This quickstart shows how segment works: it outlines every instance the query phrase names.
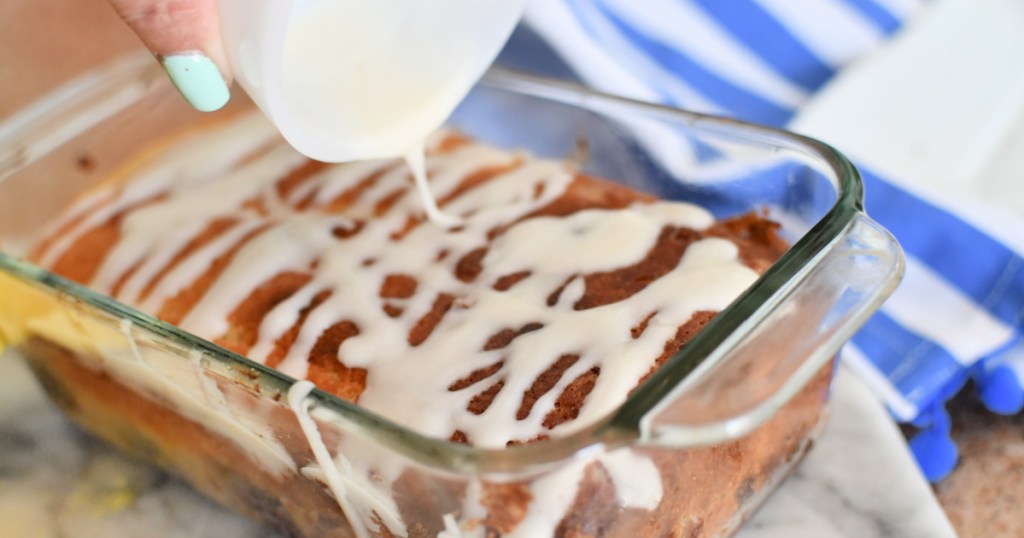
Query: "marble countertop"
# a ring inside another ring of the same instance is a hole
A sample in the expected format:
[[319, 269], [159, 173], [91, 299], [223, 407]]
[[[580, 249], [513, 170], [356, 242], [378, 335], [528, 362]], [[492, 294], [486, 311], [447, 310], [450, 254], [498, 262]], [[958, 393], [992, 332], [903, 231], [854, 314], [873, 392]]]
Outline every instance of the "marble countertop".
[[[256, 537], [271, 538], [275, 535], [205, 499], [174, 478], [146, 464], [129, 459], [73, 426], [49, 401], [20, 358], [10, 352], [0, 360], [0, 536], [62, 537], [101, 536], [113, 538], [143, 536], [207, 538]], [[809, 455], [739, 534], [739, 538], [944, 537], [955, 535], [941, 507], [911, 459], [901, 435], [884, 410], [852, 375], [841, 369], [834, 388], [830, 421]]]
[[928, 484], [920, 473], [907, 448], [904, 438], [883, 407], [861, 382], [848, 370], [841, 368], [834, 383], [830, 406], [831, 416], [824, 431], [812, 450], [793, 474], [739, 533], [739, 538], [935, 537], [952, 537], [956, 534]]

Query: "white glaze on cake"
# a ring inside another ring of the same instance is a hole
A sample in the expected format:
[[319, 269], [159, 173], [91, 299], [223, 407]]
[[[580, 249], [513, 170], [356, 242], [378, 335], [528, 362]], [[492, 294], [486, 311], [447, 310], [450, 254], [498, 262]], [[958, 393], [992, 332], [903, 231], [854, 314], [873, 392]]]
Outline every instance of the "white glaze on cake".
[[[341, 214], [315, 210], [296, 211], [284, 200], [277, 200], [274, 211], [259, 211], [244, 203], [261, 198], [305, 159], [281, 143], [254, 157], [248, 154], [267, 143], [264, 129], [250, 135], [248, 119], [206, 135], [158, 159], [94, 217], [86, 220], [78, 231], [124, 210], [147, 195], [164, 192], [166, 199], [125, 212], [118, 241], [89, 285], [108, 294], [124, 279], [115, 297], [155, 314], [164, 303], [202, 275], [214, 260], [257, 230], [179, 325], [211, 341], [226, 334], [229, 314], [259, 286], [282, 272], [309, 273], [312, 280], [266, 315], [248, 357], [262, 362], [317, 292], [330, 289], [334, 293], [310, 313], [278, 369], [301, 379], [307, 374], [307, 357], [322, 332], [343, 319], [353, 322], [360, 332], [342, 343], [338, 356], [346, 366], [370, 370], [360, 404], [428, 435], [446, 437], [454, 430], [464, 431], [476, 446], [500, 447], [511, 441], [574, 430], [614, 409], [647, 371], [666, 343], [695, 311], [722, 309], [757, 277], [737, 259], [737, 246], [724, 239], [711, 238], [692, 243], [675, 269], [623, 301], [578, 311], [573, 306], [584, 291], [580, 275], [624, 267], [642, 260], [666, 225], [703, 229], [714, 222], [706, 211], [688, 204], [657, 202], [616, 210], [590, 209], [564, 217], [529, 218], [495, 238], [483, 260], [483, 270], [473, 282], [465, 283], [455, 277], [455, 266], [465, 254], [488, 243], [487, 233], [544, 207], [564, 193], [574, 175], [559, 162], [531, 160], [480, 144], [465, 144], [445, 153], [432, 152], [426, 163], [436, 197], [446, 200], [466, 177], [483, 170], [503, 170], [491, 180], [452, 199], [444, 209], [465, 221], [456, 231], [423, 223], [396, 240], [411, 219], [423, 219], [406, 168], [386, 163], [365, 163], [328, 167], [309, 182], [343, 192], [373, 172], [388, 168], [355, 207]], [[548, 432], [541, 423], [565, 385], [596, 366], [602, 373], [579, 419]], [[452, 382], [500, 361], [506, 365], [496, 376], [506, 383], [486, 412], [478, 416], [464, 411], [476, 391], [449, 391]], [[523, 392], [555, 359], [569, 352], [581, 357], [523, 420], [515, 417]], [[233, 227], [168, 270], [143, 301], [139, 294], [187, 243], [219, 217], [237, 219]], [[412, 326], [430, 310], [439, 292], [451, 294], [457, 301], [427, 340], [416, 346], [407, 341]], [[418, 282], [416, 294], [406, 299], [382, 299], [377, 295], [386, 276], [411, 273]], [[533, 322], [545, 325], [499, 350], [481, 351], [490, 335]], [[187, 164], [213, 153], [249, 159], [234, 168], [218, 163], [198, 181]], [[524, 271], [532, 275], [505, 292], [491, 286], [499, 277]], [[375, 217], [370, 213], [381, 199], [405, 189], [388, 213]], [[651, 312], [657, 312], [639, 339], [629, 332]], [[548, 306], [547, 297], [569, 280], [557, 303]], [[395, 318], [382, 311], [384, 301], [404, 310]], [[361, 230], [343, 240], [334, 236], [334, 229]], [[45, 255], [48, 261], [58, 255], [64, 240]], [[534, 196], [537, 182], [545, 183], [541, 196]]]
[[[337, 358], [348, 367], [367, 369], [366, 386], [358, 401], [362, 406], [429, 436], [444, 438], [459, 430], [476, 446], [487, 447], [576, 431], [615, 409], [651, 368], [667, 343], [696, 311], [720, 311], [756, 279], [756, 273], [740, 262], [735, 243], [713, 237], [691, 243], [675, 268], [624, 300], [579, 311], [574, 307], [585, 291], [582, 275], [626, 267], [643, 260], [665, 227], [708, 228], [714, 220], [705, 210], [684, 203], [637, 203], [619, 210], [588, 209], [563, 217], [527, 217], [562, 196], [576, 175], [560, 162], [537, 160], [474, 143], [443, 147], [444, 133], [428, 142], [426, 163], [431, 188], [446, 213], [461, 221], [457, 228], [438, 226], [426, 219], [406, 168], [394, 160], [327, 166], [283, 196], [279, 188], [284, 177], [307, 161], [275, 137], [262, 121], [249, 117], [194, 137], [147, 163], [130, 182], [113, 184], [88, 199], [98, 209], [67, 231], [42, 257], [52, 264], [78, 236], [122, 212], [118, 244], [106, 257], [90, 286], [153, 313], [203, 274], [218, 257], [241, 245], [221, 274], [179, 325], [212, 341], [229, 331], [229, 316], [257, 287], [286, 271], [310, 276], [308, 282], [265, 314], [248, 357], [264, 362], [319, 292], [332, 293], [307, 314], [278, 369], [300, 379], [307, 376], [310, 352], [325, 330], [342, 321], [352, 322], [359, 333], [342, 341]], [[376, 487], [356, 496], [354, 478], [369, 472], [331, 458], [302, 404], [310, 386], [297, 385], [289, 401], [314, 449], [323, 475], [345, 513], [365, 522], [368, 506], [393, 507], [394, 501]], [[534, 508], [516, 531], [524, 537], [553, 530], [573, 501], [587, 461], [581, 461], [531, 484]], [[653, 463], [638, 454], [615, 453], [601, 459], [623, 506], [650, 509], [661, 501], [661, 483]], [[600, 373], [576, 420], [547, 429], [543, 422], [568, 384], [597, 367]], [[525, 392], [561, 355], [580, 356], [524, 417], [517, 415]], [[442, 293], [454, 297], [454, 304], [423, 342], [410, 343], [410, 332]], [[171, 264], [191, 239], [219, 219], [233, 218], [233, 225], [213, 241]], [[418, 285], [411, 297], [382, 299], [378, 293], [388, 275], [413, 275]], [[466, 254], [487, 246], [479, 275], [469, 283], [456, 278], [456, 265]], [[483, 351], [492, 334], [539, 323], [543, 327], [518, 336], [505, 348]], [[499, 380], [504, 385], [481, 415], [466, 411], [471, 399]], [[450, 390], [455, 381], [500, 362], [502, 366], [492, 376], [464, 390]], [[344, 193], [358, 193], [357, 201], [340, 213], [323, 209]], [[504, 291], [493, 288], [500, 277], [523, 272], [530, 275]], [[466, 189], [463, 180], [483, 171], [495, 174], [489, 181]], [[402, 523], [396, 514], [384, 523], [397, 534]], [[386, 199], [393, 203], [382, 215], [373, 210]], [[647, 318], [646, 328], [638, 337], [630, 331]], [[489, 233], [518, 222], [491, 240]], [[561, 287], [557, 301], [549, 306], [548, 298]]]

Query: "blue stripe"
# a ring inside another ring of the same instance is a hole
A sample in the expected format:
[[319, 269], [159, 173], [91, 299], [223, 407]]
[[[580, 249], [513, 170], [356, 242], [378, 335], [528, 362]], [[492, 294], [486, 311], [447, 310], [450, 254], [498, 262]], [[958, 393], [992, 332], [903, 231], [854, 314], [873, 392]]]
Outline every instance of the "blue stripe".
[[951, 385], [960, 385], [967, 377], [967, 368], [961, 364], [943, 347], [904, 328], [883, 312], [878, 312], [854, 335], [853, 342], [890, 381], [901, 394], [920, 410], [938, 398], [947, 394]]
[[[602, 37], [602, 32], [595, 27], [586, 13], [579, 9], [574, 0], [566, 0], [566, 5], [573, 13], [585, 32], [590, 36], [593, 42], [600, 45], [604, 45]], [[692, 104], [681, 102], [654, 80], [649, 78], [644, 81], [645, 86], [659, 96], [657, 99], [660, 104], [684, 108], [692, 108]], [[611, 52], [609, 51], [606, 46], [606, 52]]]
[[834, 70], [813, 53], [773, 16], [766, 11], [757, 3], [750, 0], [736, 0], [724, 2], [720, 0], [693, 0], [739, 41], [744, 44], [749, 52], [758, 56], [778, 73], [809, 91], [816, 90], [834, 74]]
[[[649, 55], [651, 59], [701, 93], [708, 100], [717, 103], [725, 110], [742, 119], [778, 126], [782, 125], [792, 116], [793, 111], [767, 100], [760, 96], [745, 89], [738, 87], [697, 63], [679, 50], [664, 44], [640, 32], [608, 10], [598, 1], [595, 5], [622, 36]], [[569, 3], [580, 20], [585, 18], [573, 1]]]
[[857, 11], [874, 24], [885, 34], [890, 34], [900, 27], [902, 23], [890, 12], [872, 0], [844, 0], [844, 2]]
[[503, 49], [496, 59], [495, 63], [509, 68], [536, 73], [579, 83], [580, 79], [573, 70], [551, 47], [548, 43], [531, 28], [524, 24], [519, 24], [516, 28]]
[[951, 284], [996, 318], [1011, 326], [1020, 327], [1024, 310], [1024, 259], [1008, 247], [968, 223], [882, 179], [871, 171], [860, 167], [866, 190], [866, 205], [868, 212], [894, 235], [906, 251], [922, 261]]

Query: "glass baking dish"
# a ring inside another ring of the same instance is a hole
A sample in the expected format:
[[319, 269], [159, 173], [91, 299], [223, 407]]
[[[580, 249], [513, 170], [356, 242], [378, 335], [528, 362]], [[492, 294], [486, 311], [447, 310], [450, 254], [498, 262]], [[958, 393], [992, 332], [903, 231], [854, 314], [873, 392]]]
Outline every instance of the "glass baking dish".
[[[289, 536], [718, 536], [732, 534], [797, 463], [822, 425], [834, 359], [840, 347], [895, 287], [904, 269], [901, 251], [891, 236], [863, 213], [861, 181], [849, 161], [827, 145], [794, 134], [599, 94], [569, 85], [502, 71], [490, 72], [454, 114], [450, 124], [473, 137], [504, 147], [572, 161], [585, 172], [663, 197], [699, 202], [721, 217], [757, 209], [777, 220], [792, 246], [783, 257], [620, 406], [601, 420], [563, 437], [501, 449], [482, 449], [426, 437], [322, 391], [306, 392], [306, 385], [34, 266], [22, 259], [27, 246], [61, 209], [139, 150], [171, 133], [212, 119], [184, 106], [150, 57], [133, 55], [74, 81], [0, 124], [0, 340], [23, 355], [51, 397], [76, 422], [123, 449], [174, 471], [203, 493]], [[253, 106], [238, 95], [222, 115]]]

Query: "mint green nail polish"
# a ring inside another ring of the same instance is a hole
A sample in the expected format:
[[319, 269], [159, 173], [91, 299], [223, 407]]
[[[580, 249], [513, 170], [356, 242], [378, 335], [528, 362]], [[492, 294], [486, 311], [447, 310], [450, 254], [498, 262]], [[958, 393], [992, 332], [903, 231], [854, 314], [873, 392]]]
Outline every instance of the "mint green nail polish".
[[187, 101], [196, 109], [203, 112], [214, 111], [224, 106], [229, 99], [230, 94], [226, 84], [215, 64], [205, 55], [198, 53], [186, 53], [160, 57], [160, 61], [175, 86]]

